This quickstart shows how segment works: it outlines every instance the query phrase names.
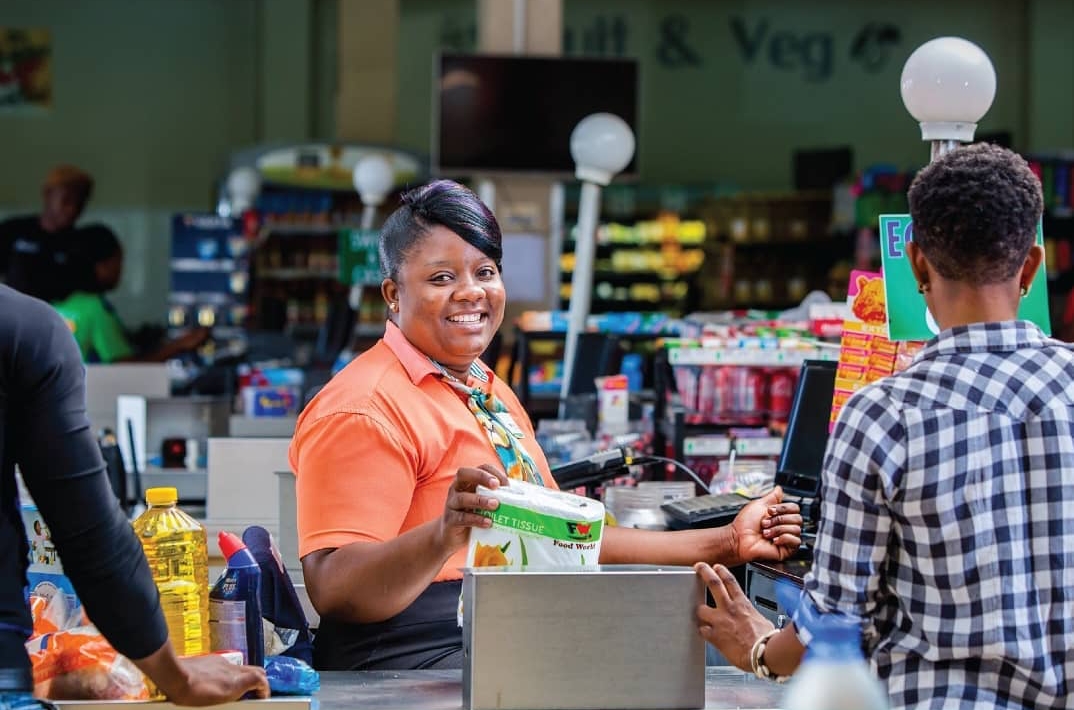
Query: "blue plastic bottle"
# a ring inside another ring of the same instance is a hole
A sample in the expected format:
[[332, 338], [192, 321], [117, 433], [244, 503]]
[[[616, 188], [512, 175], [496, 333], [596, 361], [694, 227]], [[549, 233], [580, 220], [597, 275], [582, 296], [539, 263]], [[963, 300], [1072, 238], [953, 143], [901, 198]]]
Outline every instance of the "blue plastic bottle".
[[[807, 607], [799, 613], [798, 621], [808, 629], [812, 636], [802, 662], [786, 686], [782, 706], [783, 710], [888, 710], [889, 702], [885, 688], [873, 673], [863, 654], [861, 646], [861, 619], [838, 613], [820, 614], [814, 607]], [[777, 597], [785, 608], [793, 609], [798, 603], [788, 585], [781, 585], [777, 590]]]
[[628, 391], [635, 392], [642, 390], [643, 380], [643, 360], [641, 355], [636, 353], [628, 353], [622, 356], [620, 373], [627, 376], [628, 382]]
[[244, 663], [257, 666], [264, 666], [264, 635], [262, 623], [260, 599], [260, 567], [241, 539], [234, 534], [224, 531], [219, 534], [218, 541], [220, 549], [227, 561], [227, 568], [209, 594], [209, 623], [211, 646], [214, 651], [235, 650], [243, 654]]

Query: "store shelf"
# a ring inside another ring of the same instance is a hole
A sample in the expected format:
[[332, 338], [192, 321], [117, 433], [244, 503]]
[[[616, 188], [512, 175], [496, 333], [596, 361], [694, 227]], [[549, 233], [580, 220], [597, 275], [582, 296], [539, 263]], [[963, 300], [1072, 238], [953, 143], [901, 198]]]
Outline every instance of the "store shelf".
[[174, 258], [170, 260], [170, 267], [172, 271], [189, 273], [194, 272], [231, 272], [236, 270], [237, 262], [233, 259], [212, 259], [190, 258]]
[[[693, 276], [693, 272], [672, 272], [649, 270], [601, 270], [593, 271], [593, 281], [601, 281], [630, 283], [647, 282], [662, 283], [683, 281]], [[562, 271], [561, 276], [564, 282], [569, 282], [573, 276], [573, 271]]]
[[[703, 435], [701, 436], [688, 436], [683, 439], [683, 451], [686, 456], [727, 456], [731, 449], [731, 437], [716, 435]], [[735, 450], [737, 456], [777, 456], [781, 453], [783, 441], [781, 437], [735, 438]]]
[[806, 360], [838, 360], [839, 349], [836, 343], [829, 347], [825, 346], [797, 349], [726, 349], [695, 347], [678, 347], [668, 349], [668, 362], [672, 365], [740, 365], [761, 367], [792, 366], [799, 366]]
[[726, 244], [731, 246], [735, 249], [768, 248], [774, 247], [787, 248], [824, 248], [839, 241], [839, 237], [835, 235], [825, 235], [821, 237], [808, 238], [796, 237], [780, 237], [769, 239], [762, 239], [746, 241], [725, 240], [713, 242], [717, 244]]
[[[244, 337], [247, 333], [246, 328], [239, 326], [212, 326], [211, 331], [214, 339], [223, 339], [240, 337]], [[167, 328], [166, 333], [169, 337], [177, 337], [189, 331], [196, 326], [184, 326], [180, 327], [171, 327]]]
[[[693, 307], [692, 291], [696, 275], [705, 257], [704, 244], [706, 225], [693, 214], [694, 208], [688, 201], [671, 210], [664, 205], [657, 192], [640, 186], [622, 187], [640, 200], [629, 199], [629, 210], [605, 208], [606, 221], [598, 227], [593, 278], [595, 284], [603, 283], [605, 298], [597, 298], [595, 292], [590, 309], [596, 313], [623, 310], [640, 310], [678, 315]], [[561, 283], [569, 283], [573, 275], [575, 240], [573, 226], [563, 244], [560, 265]], [[607, 287], [630, 286], [635, 284], [661, 286], [661, 294], [639, 293], [610, 297]], [[560, 292], [560, 308], [567, 308], [570, 298]], [[670, 291], [670, 284], [682, 284], [682, 290]]]
[[272, 235], [277, 236], [328, 235], [334, 234], [344, 230], [361, 228], [358, 222], [323, 223], [295, 223], [271, 222], [263, 225], [260, 231], [262, 236]]
[[257, 273], [258, 278], [283, 281], [290, 280], [323, 279], [327, 279], [335, 280], [339, 276], [335, 270], [292, 268], [272, 268], [259, 270]]

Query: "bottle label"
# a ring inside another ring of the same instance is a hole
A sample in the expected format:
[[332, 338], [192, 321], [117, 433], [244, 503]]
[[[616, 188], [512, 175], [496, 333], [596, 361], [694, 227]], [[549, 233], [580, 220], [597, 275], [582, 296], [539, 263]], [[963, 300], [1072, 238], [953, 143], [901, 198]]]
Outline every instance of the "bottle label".
[[210, 598], [209, 603], [209, 623], [211, 646], [214, 651], [233, 650], [242, 652], [244, 665], [249, 659], [249, 653], [246, 629], [246, 603], [242, 601], [234, 601]]

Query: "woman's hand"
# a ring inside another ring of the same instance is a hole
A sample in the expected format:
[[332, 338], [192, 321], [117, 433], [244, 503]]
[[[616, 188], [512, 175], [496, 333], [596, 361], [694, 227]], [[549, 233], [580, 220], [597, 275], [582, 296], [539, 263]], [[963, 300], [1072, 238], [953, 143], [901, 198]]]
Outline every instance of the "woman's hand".
[[731, 524], [737, 547], [738, 559], [744, 562], [755, 560], [784, 560], [794, 553], [801, 544], [801, 526], [803, 521], [797, 503], [782, 503], [782, 489], [778, 486], [761, 498], [752, 501], [742, 509]]
[[495, 510], [500, 503], [495, 498], [477, 493], [476, 489], [478, 485], [494, 490], [502, 485], [508, 485], [508, 478], [502, 471], [491, 465], [486, 465], [476, 468], [464, 467], [459, 469], [449, 489], [444, 512], [441, 518], [439, 536], [448, 555], [469, 542], [469, 528], [476, 527], [486, 528], [492, 525], [492, 520], [474, 512], [476, 510]]
[[715, 602], [715, 608], [700, 604], [697, 610], [699, 630], [704, 639], [716, 647], [725, 658], [740, 669], [751, 672], [750, 653], [755, 642], [765, 633], [772, 629], [773, 625], [756, 610], [745, 595], [730, 571], [722, 565], [709, 566], [705, 563], [698, 563], [693, 567], [706, 584]]

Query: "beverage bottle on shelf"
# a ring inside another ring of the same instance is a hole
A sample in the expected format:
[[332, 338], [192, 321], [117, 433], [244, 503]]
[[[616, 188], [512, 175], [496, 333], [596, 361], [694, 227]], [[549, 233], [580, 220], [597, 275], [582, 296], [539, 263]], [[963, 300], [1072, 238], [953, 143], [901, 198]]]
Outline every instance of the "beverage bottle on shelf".
[[177, 490], [173, 487], [147, 488], [146, 497], [148, 509], [132, 522], [133, 527], [141, 543], [159, 593], [171, 643], [179, 655], [195, 655], [210, 652], [208, 617], [208, 562], [206, 532], [200, 523], [177, 507]]
[[218, 537], [219, 548], [227, 560], [227, 567], [209, 594], [209, 620], [212, 651], [236, 650], [242, 652], [244, 664], [264, 666], [264, 640], [260, 599], [261, 570], [256, 560], [240, 537], [222, 530]]

